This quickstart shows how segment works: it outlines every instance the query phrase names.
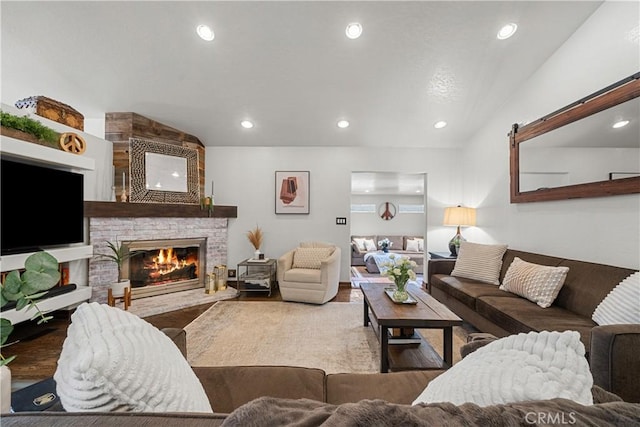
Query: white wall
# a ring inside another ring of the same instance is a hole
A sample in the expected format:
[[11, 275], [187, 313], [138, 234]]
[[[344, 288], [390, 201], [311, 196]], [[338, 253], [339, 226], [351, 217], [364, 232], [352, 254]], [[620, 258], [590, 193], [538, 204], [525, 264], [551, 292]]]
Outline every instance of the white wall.
[[[238, 262], [253, 255], [253, 249], [246, 237], [246, 232], [257, 225], [263, 229], [265, 236], [262, 252], [269, 258], [274, 258], [297, 246], [301, 241], [320, 240], [338, 244], [342, 249], [341, 281], [349, 281], [349, 266], [351, 175], [352, 171], [371, 170], [386, 172], [427, 173], [426, 193], [427, 197], [427, 250], [443, 250], [450, 238], [450, 231], [441, 225], [443, 208], [460, 202], [461, 192], [461, 179], [458, 175], [451, 176], [448, 165], [456, 164], [458, 151], [439, 149], [415, 149], [404, 151], [400, 157], [397, 149], [328, 148], [276, 147], [207, 147], [205, 159], [206, 182], [215, 181], [215, 204], [238, 206], [238, 218], [229, 221], [228, 265], [231, 269]], [[306, 170], [310, 171], [310, 215], [275, 215], [275, 171]], [[335, 217], [347, 217], [347, 225], [335, 225]]]
[[[364, 204], [372, 204], [376, 206], [376, 211], [371, 213], [359, 212], [351, 213], [350, 235], [424, 235], [426, 227], [425, 215], [421, 213], [400, 213], [399, 208], [400, 204], [424, 205], [425, 200], [423, 195], [416, 196], [384, 195], [351, 195], [351, 203]], [[390, 220], [384, 220], [378, 213], [378, 208], [386, 202], [390, 202], [396, 207], [396, 215]]]
[[507, 134], [513, 124], [534, 120], [639, 71], [640, 67], [639, 2], [605, 2], [583, 25], [528, 81], [473, 138], [469, 147], [464, 153], [464, 198], [469, 205], [478, 207], [478, 227], [465, 231], [468, 240], [504, 242], [513, 248], [637, 269], [640, 267], [640, 194], [546, 202], [509, 204], [509, 158]]

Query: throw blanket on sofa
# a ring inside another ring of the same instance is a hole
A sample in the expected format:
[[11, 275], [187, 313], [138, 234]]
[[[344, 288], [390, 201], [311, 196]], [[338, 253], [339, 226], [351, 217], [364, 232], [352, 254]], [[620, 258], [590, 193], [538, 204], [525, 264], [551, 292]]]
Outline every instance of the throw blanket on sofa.
[[[379, 270], [381, 274], [388, 269], [388, 267], [384, 267], [383, 264], [391, 261], [389, 255], [393, 254], [391, 252], [387, 253], [381, 252], [367, 252], [363, 258], [366, 264], [369, 259], [373, 259]], [[394, 256], [398, 257], [402, 255], [396, 254]]]
[[294, 400], [264, 397], [252, 401], [238, 408], [225, 419], [223, 426], [254, 426], [295, 425], [299, 427], [324, 425], [329, 426], [462, 426], [518, 426], [555, 425], [565, 424], [575, 426], [609, 425], [624, 426], [638, 425], [640, 421], [640, 405], [620, 401], [588, 406], [584, 406], [565, 399], [558, 399], [482, 407], [468, 403], [458, 406], [448, 403], [421, 404], [413, 406], [387, 403], [381, 400], [363, 400], [357, 403], [346, 403], [338, 406], [307, 399]]

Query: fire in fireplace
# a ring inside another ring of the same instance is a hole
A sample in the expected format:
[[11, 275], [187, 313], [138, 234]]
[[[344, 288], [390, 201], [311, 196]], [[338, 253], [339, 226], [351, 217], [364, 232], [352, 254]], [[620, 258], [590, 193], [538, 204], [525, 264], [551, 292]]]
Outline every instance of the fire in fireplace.
[[123, 242], [124, 249], [130, 252], [137, 252], [123, 263], [123, 276], [131, 281], [132, 289], [132, 298], [139, 298], [201, 287], [204, 287], [204, 278], [206, 270], [206, 238], [198, 239], [141, 240], [135, 241]]

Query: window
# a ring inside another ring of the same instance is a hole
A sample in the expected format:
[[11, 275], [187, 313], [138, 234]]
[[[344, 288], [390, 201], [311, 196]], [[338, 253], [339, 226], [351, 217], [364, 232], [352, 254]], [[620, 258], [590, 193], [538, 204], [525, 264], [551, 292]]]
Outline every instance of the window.
[[351, 212], [354, 213], [374, 213], [376, 212], [376, 208], [375, 204], [361, 203], [354, 203], [356, 204], [351, 204]]
[[416, 213], [423, 214], [424, 212], [424, 205], [422, 204], [399, 204], [399, 207], [398, 212], [401, 213]]

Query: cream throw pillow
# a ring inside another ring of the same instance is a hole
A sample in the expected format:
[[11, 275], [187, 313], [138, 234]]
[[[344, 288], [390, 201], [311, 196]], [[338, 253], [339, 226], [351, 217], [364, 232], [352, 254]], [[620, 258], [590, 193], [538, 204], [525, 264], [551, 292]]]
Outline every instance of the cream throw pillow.
[[90, 411], [182, 412], [213, 413], [208, 398], [201, 384], [177, 346], [162, 332], [150, 324], [129, 312], [103, 304], [93, 302], [80, 304], [72, 316], [54, 377], [57, 384], [57, 391], [64, 409], [69, 412]]
[[377, 251], [377, 247], [375, 243], [372, 239], [365, 239], [365, 250], [368, 251]]
[[406, 250], [412, 252], [419, 252], [420, 250], [418, 241], [413, 239], [408, 239], [407, 241], [407, 245]]
[[365, 250], [366, 252], [365, 240], [367, 239], [363, 238], [354, 238], [353, 240], [356, 244], [359, 250], [364, 252]]
[[597, 306], [592, 316], [592, 320], [599, 325], [622, 324], [640, 324], [640, 272], [636, 272], [631, 275], [619, 283]]
[[293, 260], [293, 268], [316, 269], [320, 269], [321, 265], [321, 262], [330, 256], [334, 249], [332, 248], [311, 248], [302, 247], [295, 249]]
[[413, 404], [441, 402], [450, 402], [456, 405], [471, 402], [483, 407], [499, 404], [558, 398], [569, 399], [583, 405], [593, 405], [591, 390], [593, 379], [585, 354], [585, 349], [580, 339], [580, 334], [575, 331], [554, 332], [544, 331], [516, 334], [494, 341], [469, 354], [451, 368], [430, 382], [423, 392], [416, 398]]
[[515, 257], [512, 262], [507, 271], [500, 289], [526, 298], [543, 308], [549, 307], [556, 298], [565, 281], [569, 268], [567, 267], [554, 267], [535, 264], [524, 261], [518, 257]]
[[451, 275], [499, 285], [499, 276], [502, 264], [502, 258], [508, 246], [500, 243], [492, 245], [486, 244], [480, 244], [463, 241], [460, 245], [460, 249]]

